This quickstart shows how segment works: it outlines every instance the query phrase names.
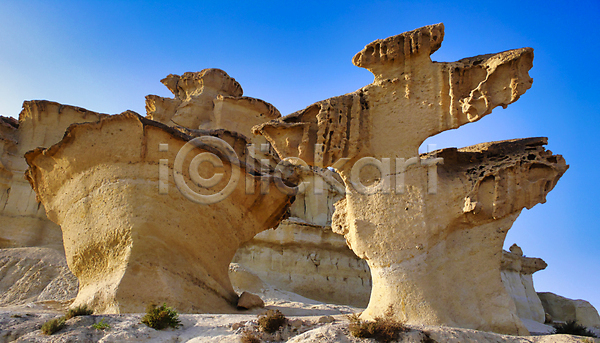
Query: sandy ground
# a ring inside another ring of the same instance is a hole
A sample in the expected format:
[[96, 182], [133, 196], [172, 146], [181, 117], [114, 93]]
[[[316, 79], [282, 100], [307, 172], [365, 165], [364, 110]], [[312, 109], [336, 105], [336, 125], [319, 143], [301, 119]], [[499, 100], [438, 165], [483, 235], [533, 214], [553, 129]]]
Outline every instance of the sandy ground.
[[[10, 307], [0, 308], [0, 342], [187, 342], [240, 342], [244, 330], [257, 331], [257, 314], [263, 313], [266, 309], [257, 309], [236, 314], [183, 314], [179, 316], [183, 326], [180, 328], [157, 331], [141, 323], [142, 314], [96, 315], [76, 317], [69, 320], [65, 328], [50, 336], [42, 334], [40, 330], [41, 325], [48, 320], [62, 315], [67, 304], [48, 301]], [[264, 299], [268, 309], [278, 309], [284, 313], [289, 320], [287, 326], [280, 332], [273, 335], [259, 333], [263, 342], [376, 342], [369, 339], [359, 339], [349, 335], [347, 315], [362, 310], [348, 306], [325, 304], [288, 292], [269, 289], [258, 294]], [[570, 335], [510, 336], [472, 330], [444, 327], [422, 326], [410, 326], [410, 331], [401, 335], [400, 342], [423, 342], [426, 333], [436, 342], [512, 342], [549, 343], [572, 342], [600, 342], [600, 339], [587, 339]], [[110, 329], [102, 330], [95, 329], [91, 326], [102, 321], [110, 325]], [[528, 325], [535, 325], [538, 332], [548, 327], [538, 323]]]

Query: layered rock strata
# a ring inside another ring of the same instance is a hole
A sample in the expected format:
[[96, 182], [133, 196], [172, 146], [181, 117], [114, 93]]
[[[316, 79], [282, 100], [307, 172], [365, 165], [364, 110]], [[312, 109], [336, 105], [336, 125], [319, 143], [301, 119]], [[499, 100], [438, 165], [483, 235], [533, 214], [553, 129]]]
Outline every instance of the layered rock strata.
[[27, 165], [24, 156], [26, 152], [38, 147], [48, 147], [61, 140], [67, 127], [72, 124], [99, 120], [106, 115], [86, 110], [81, 108], [48, 101], [38, 100], [23, 102], [23, 109], [19, 115], [19, 120], [5, 117], [0, 118], [0, 219], [2, 223], [2, 229], [0, 233], [0, 248], [17, 247], [46, 246], [62, 252], [62, 240], [60, 227], [47, 219], [44, 208], [37, 200], [34, 192], [24, 176]]
[[21, 248], [0, 249], [0, 306], [13, 306], [34, 303], [39, 303], [61, 307], [65, 305], [77, 295], [77, 280], [69, 270], [63, 253], [47, 247], [27, 247]]
[[308, 298], [328, 303], [342, 304], [363, 307], [367, 305], [371, 289], [370, 271], [365, 261], [357, 257], [347, 246], [343, 236], [333, 232], [329, 226], [314, 225], [295, 218], [290, 218], [281, 222], [277, 229], [261, 232], [237, 251], [233, 261], [243, 266], [246, 271], [260, 278], [252, 282], [252, 285], [244, 285], [249, 281], [247, 277], [233, 285], [240, 287], [256, 287], [255, 284], [268, 284], [278, 289], [292, 292]]
[[541, 302], [534, 288], [532, 274], [547, 267], [547, 265], [541, 258], [536, 258], [524, 257], [521, 248], [514, 244], [510, 247], [510, 252], [502, 251], [501, 274], [502, 282], [508, 293], [515, 303], [518, 317], [522, 319], [529, 319], [543, 324], [545, 321], [545, 312]]
[[[193, 313], [202, 312], [220, 313], [235, 311], [238, 298], [229, 281], [228, 266], [238, 247], [259, 232], [276, 226], [285, 214], [291, 200], [290, 196], [279, 191], [271, 174], [251, 169], [245, 164], [247, 140], [240, 135], [224, 131], [177, 130], [129, 112], [111, 116], [94, 123], [80, 124], [70, 126], [61, 142], [46, 149], [36, 149], [25, 155], [30, 168], [26, 174], [50, 218], [61, 226], [68, 265], [79, 281], [79, 291], [73, 306], [86, 304], [99, 313], [143, 312], [148, 304], [165, 302], [183, 312]], [[262, 193], [260, 179], [269, 181], [267, 192]], [[215, 199], [210, 196], [218, 196], [220, 200], [201, 205], [203, 199]], [[199, 162], [212, 166], [199, 168]]]
[[243, 266], [245, 270], [259, 277], [262, 282], [281, 290], [290, 291], [308, 298], [328, 303], [345, 304], [361, 307], [366, 307], [371, 289], [370, 271], [365, 261], [356, 256], [348, 247], [343, 236], [333, 232], [331, 228], [331, 221], [334, 210], [334, 203], [343, 198], [344, 188], [342, 179], [332, 171], [325, 169], [296, 166], [298, 182], [302, 191], [297, 193], [289, 211], [291, 217], [281, 222], [277, 229], [261, 232], [237, 251], [233, 261]]
[[371, 43], [353, 58], [354, 65], [369, 69], [375, 76], [374, 82], [353, 93], [324, 100], [283, 118], [257, 126], [253, 131], [266, 137], [282, 157], [294, 156], [319, 167], [334, 167], [346, 184], [346, 197], [335, 205], [333, 230], [344, 235], [352, 250], [369, 264], [374, 282], [368, 308], [360, 315], [365, 319], [382, 316], [391, 308], [396, 318], [413, 323], [456, 326], [512, 334], [528, 333], [516, 314], [516, 308], [502, 284], [500, 274], [502, 247], [506, 233], [523, 208], [529, 208], [541, 202], [567, 168], [563, 158], [544, 150], [545, 139], [537, 138], [484, 144], [462, 149], [447, 149], [419, 157], [418, 148], [425, 139], [438, 133], [479, 120], [498, 106], [506, 106], [517, 100], [532, 84], [528, 71], [532, 66], [533, 49], [526, 48], [463, 59], [452, 63], [431, 62], [430, 55], [440, 47], [444, 33], [443, 24], [437, 24]]

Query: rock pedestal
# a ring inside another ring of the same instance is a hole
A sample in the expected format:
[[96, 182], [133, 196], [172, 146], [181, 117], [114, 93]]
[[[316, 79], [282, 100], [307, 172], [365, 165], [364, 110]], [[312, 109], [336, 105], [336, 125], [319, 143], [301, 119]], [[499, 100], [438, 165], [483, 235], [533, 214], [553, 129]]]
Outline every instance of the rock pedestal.
[[[190, 131], [182, 132], [130, 112], [106, 118], [98, 122], [70, 126], [62, 141], [47, 149], [36, 149], [25, 156], [30, 167], [27, 176], [51, 220], [61, 225], [68, 265], [79, 281], [79, 292], [73, 306], [86, 304], [99, 313], [143, 312], [149, 303], [160, 304], [164, 302], [182, 312], [192, 313], [207, 312], [216, 313], [235, 312], [238, 297], [229, 281], [228, 266], [238, 247], [259, 232], [276, 226], [285, 214], [291, 200], [290, 196], [279, 192], [272, 176], [248, 169], [245, 163], [247, 141], [238, 135], [221, 131], [212, 134]], [[190, 164], [196, 157], [209, 155], [222, 163], [211, 162], [215, 168], [194, 169]], [[199, 199], [216, 195], [235, 179], [239, 179], [220, 200], [206, 205], [197, 203]], [[262, 177], [270, 181], [266, 194], [261, 193], [258, 181]], [[195, 136], [214, 139], [195, 144], [189, 143]], [[210, 189], [199, 187], [212, 178], [217, 180]], [[230, 146], [229, 151], [213, 143], [216, 138]], [[175, 178], [187, 185], [186, 197], [179, 189], [186, 189]], [[246, 181], [255, 181], [247, 190]], [[174, 166], [175, 161], [181, 162], [184, 167]]]
[[515, 303], [518, 317], [522, 319], [529, 319], [543, 324], [545, 321], [545, 313], [541, 302], [535, 291], [534, 287], [532, 274], [547, 267], [547, 265], [542, 259], [538, 258], [524, 257], [521, 248], [514, 244], [510, 247], [510, 252], [502, 251], [501, 275], [504, 286]]
[[312, 165], [336, 168], [346, 185], [346, 197], [335, 205], [333, 230], [344, 235], [352, 250], [369, 264], [373, 280], [373, 289], [368, 307], [360, 317], [367, 319], [384, 315], [390, 306], [396, 318], [411, 323], [454, 326], [512, 334], [526, 334], [527, 330], [516, 315], [516, 309], [501, 282], [500, 269], [503, 241], [508, 230], [523, 208], [529, 208], [541, 202], [567, 168], [563, 159], [544, 150], [545, 138], [536, 138], [484, 144], [461, 149], [447, 149], [419, 157], [418, 148], [425, 139], [438, 133], [479, 120], [498, 106], [505, 107], [518, 99], [532, 84], [528, 71], [532, 66], [533, 49], [525, 48], [464, 59], [450, 63], [431, 62], [430, 55], [440, 47], [444, 34], [443, 24], [436, 24], [371, 43], [353, 58], [354, 65], [369, 69], [375, 76], [374, 82], [352, 93], [321, 101], [293, 114], [255, 127], [253, 131], [266, 137], [282, 157], [295, 156]]
[[406, 172], [405, 179], [407, 188], [403, 194], [382, 194], [368, 195], [352, 193], [336, 205], [333, 229], [346, 236], [353, 250], [368, 261], [374, 284], [369, 306], [363, 315], [367, 317], [378, 316], [391, 306], [401, 318], [410, 322], [424, 322], [515, 334], [526, 332], [519, 319], [513, 303], [502, 284], [500, 272], [503, 242], [508, 231], [523, 207], [530, 208], [545, 200], [546, 193], [552, 189], [566, 168], [564, 160], [543, 150], [544, 139], [524, 139], [475, 146], [462, 149], [446, 149], [429, 154], [421, 162], [442, 157], [444, 164], [436, 166], [437, 190], [431, 195], [428, 183], [432, 172], [428, 167], [416, 167]]

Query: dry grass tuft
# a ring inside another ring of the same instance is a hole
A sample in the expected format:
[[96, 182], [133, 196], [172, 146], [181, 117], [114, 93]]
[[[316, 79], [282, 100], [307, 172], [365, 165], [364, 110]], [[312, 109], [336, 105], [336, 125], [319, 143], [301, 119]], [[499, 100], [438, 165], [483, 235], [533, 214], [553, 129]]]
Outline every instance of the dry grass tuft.
[[260, 339], [258, 338], [256, 334], [250, 331], [244, 331], [241, 338], [241, 342], [244, 343], [261, 343]]
[[67, 313], [65, 315], [63, 319], [68, 320], [74, 317], [93, 314], [93, 310], [88, 308], [87, 305], [82, 305], [75, 308], [69, 309]]
[[287, 318], [278, 310], [269, 310], [264, 314], [259, 316], [258, 321], [259, 326], [262, 331], [269, 333], [273, 333], [277, 331], [281, 327], [286, 324]]
[[389, 309], [386, 313], [385, 317], [378, 317], [373, 321], [362, 321], [356, 313], [348, 317], [350, 321], [349, 330], [354, 337], [361, 338], [372, 338], [379, 342], [386, 343], [397, 340], [401, 332], [402, 333], [408, 331], [408, 328], [402, 323], [393, 319], [393, 314]]

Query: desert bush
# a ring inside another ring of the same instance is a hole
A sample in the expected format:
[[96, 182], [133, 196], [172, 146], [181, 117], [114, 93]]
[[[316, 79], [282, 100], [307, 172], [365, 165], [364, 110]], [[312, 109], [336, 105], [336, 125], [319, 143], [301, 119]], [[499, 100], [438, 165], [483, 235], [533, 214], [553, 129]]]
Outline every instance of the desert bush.
[[177, 311], [167, 306], [163, 303], [164, 304], [160, 306], [152, 305], [148, 306], [147, 311], [141, 322], [154, 329], [158, 330], [162, 330], [168, 327], [171, 327], [176, 329], [182, 325], [178, 317]]
[[287, 318], [278, 310], [269, 310], [264, 314], [259, 316], [258, 321], [259, 326], [262, 331], [269, 333], [274, 333], [287, 322]]
[[391, 312], [388, 311], [384, 317], [378, 317], [373, 321], [362, 321], [357, 314], [350, 315], [348, 318], [350, 320], [349, 329], [353, 336], [359, 338], [373, 338], [378, 342], [387, 343], [398, 339], [400, 333], [408, 331], [404, 324], [393, 319]]
[[105, 318], [102, 318], [101, 321], [92, 325], [93, 328], [99, 330], [103, 330], [110, 329], [110, 325], [109, 324], [105, 322]]
[[47, 335], [51, 335], [55, 333], [65, 327], [65, 321], [64, 317], [59, 317], [61, 318], [57, 318], [49, 320], [42, 325], [41, 330], [43, 334]]
[[68, 320], [74, 317], [93, 314], [93, 310], [88, 308], [87, 305], [81, 305], [79, 306], [68, 310], [64, 317], [65, 320]]
[[256, 336], [256, 334], [250, 331], [244, 331], [241, 338], [241, 342], [244, 343], [261, 343], [260, 339]]
[[598, 338], [594, 333], [590, 331], [584, 326], [578, 323], [574, 319], [563, 324], [554, 324], [554, 334], [566, 334], [582, 336], [593, 337]]

